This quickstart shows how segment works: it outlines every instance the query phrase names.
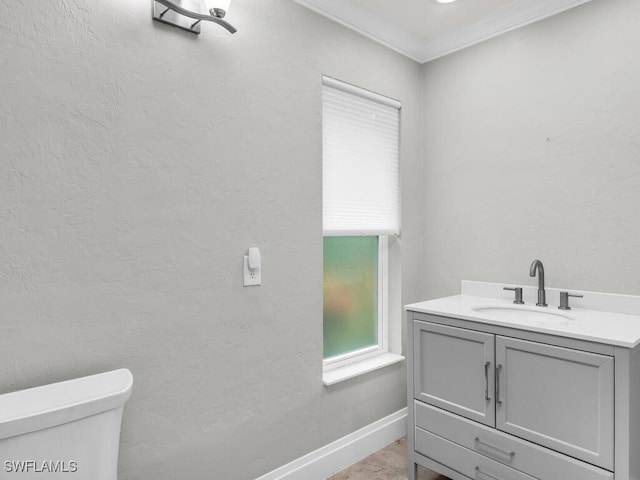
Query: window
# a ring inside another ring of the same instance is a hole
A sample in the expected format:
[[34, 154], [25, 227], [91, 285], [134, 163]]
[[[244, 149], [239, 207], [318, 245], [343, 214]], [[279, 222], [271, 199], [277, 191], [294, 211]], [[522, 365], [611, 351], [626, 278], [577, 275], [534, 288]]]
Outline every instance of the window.
[[324, 238], [324, 262], [323, 309], [324, 357], [338, 359], [356, 352], [376, 350], [380, 342], [379, 313], [380, 286], [379, 261], [379, 236], [332, 236]]
[[400, 102], [328, 77], [323, 77], [323, 181], [324, 283], [323, 287], [324, 381], [328, 385], [403, 359], [398, 355], [389, 355], [387, 343], [387, 254], [388, 236], [399, 235], [399, 191], [398, 170]]

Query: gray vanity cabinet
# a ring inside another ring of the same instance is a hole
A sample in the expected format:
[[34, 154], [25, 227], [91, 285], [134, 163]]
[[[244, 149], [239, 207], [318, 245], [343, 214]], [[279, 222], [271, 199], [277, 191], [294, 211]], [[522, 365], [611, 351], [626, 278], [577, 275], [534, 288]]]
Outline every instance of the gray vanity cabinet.
[[616, 370], [614, 348], [560, 339], [551, 336], [413, 312], [409, 312], [410, 339], [408, 343], [409, 393], [409, 427], [410, 461], [415, 465], [410, 470], [410, 480], [416, 478], [415, 464], [421, 464], [455, 480], [512, 480], [527, 479], [550, 480], [614, 480], [632, 480], [640, 480], [628, 474], [634, 460], [626, 452], [613, 450], [617, 438], [630, 438], [630, 433], [613, 431], [629, 423], [627, 404], [629, 391], [621, 399], [615, 396], [623, 391], [614, 381], [627, 367]]
[[496, 428], [536, 443], [613, 471], [614, 451], [614, 361], [613, 357], [511, 338], [496, 336], [496, 364], [497, 368], [496, 391]]
[[414, 394], [416, 399], [490, 426], [495, 426], [495, 410], [493, 397], [494, 383], [494, 335], [447, 326], [417, 322], [414, 326], [414, 349], [416, 356], [414, 363]]

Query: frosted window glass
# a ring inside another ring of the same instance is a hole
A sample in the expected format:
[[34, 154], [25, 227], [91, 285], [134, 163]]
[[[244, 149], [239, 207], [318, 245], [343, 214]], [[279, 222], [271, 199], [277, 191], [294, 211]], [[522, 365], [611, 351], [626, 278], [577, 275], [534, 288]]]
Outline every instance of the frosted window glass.
[[329, 358], [378, 344], [378, 237], [324, 237], [324, 276], [323, 293], [324, 333], [324, 358]]

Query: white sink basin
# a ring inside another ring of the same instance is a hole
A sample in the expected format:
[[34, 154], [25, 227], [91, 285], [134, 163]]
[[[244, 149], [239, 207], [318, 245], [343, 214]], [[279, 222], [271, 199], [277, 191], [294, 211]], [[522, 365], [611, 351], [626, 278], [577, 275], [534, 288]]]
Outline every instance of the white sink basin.
[[572, 316], [558, 311], [548, 310], [544, 307], [511, 306], [505, 305], [483, 305], [472, 307], [473, 311], [495, 319], [517, 323], [542, 325], [547, 324], [566, 324], [574, 319]]

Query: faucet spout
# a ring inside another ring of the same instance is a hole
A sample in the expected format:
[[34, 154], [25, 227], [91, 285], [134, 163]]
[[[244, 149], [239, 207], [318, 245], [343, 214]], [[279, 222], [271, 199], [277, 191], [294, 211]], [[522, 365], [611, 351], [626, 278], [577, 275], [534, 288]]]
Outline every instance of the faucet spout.
[[530, 276], [533, 277], [538, 276], [538, 302], [535, 304], [538, 306], [546, 307], [546, 295], [544, 281], [544, 268], [543, 263], [537, 259], [532, 262], [530, 269]]

